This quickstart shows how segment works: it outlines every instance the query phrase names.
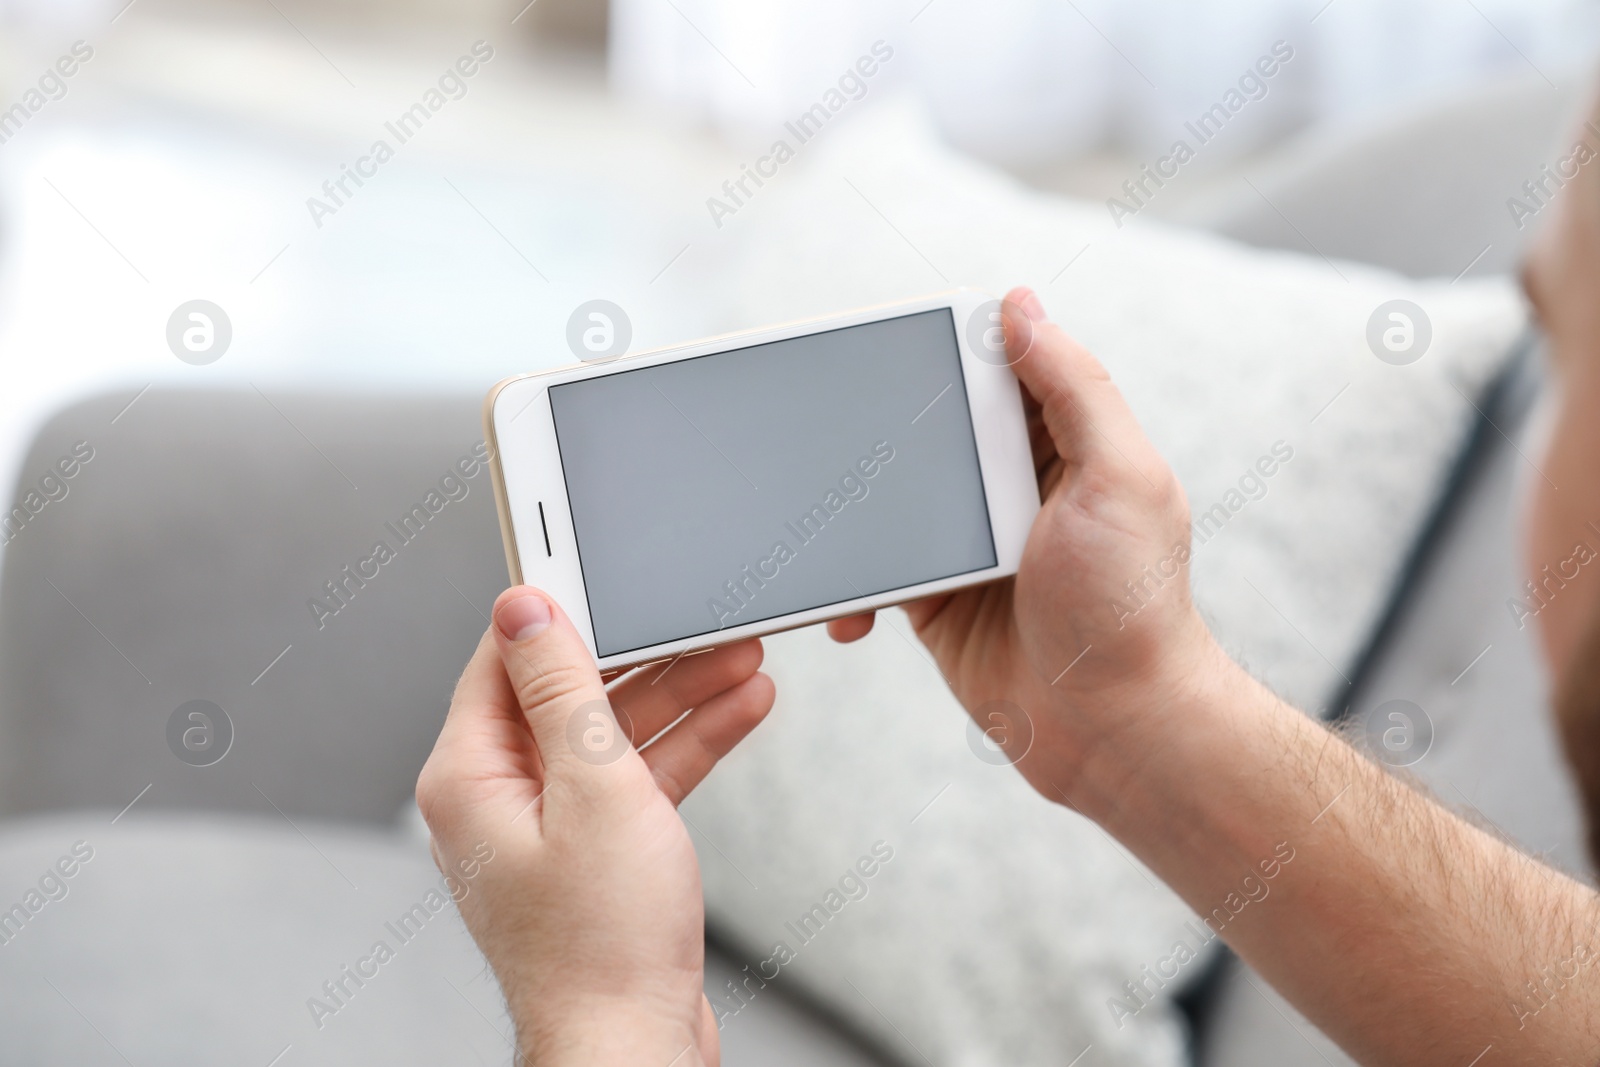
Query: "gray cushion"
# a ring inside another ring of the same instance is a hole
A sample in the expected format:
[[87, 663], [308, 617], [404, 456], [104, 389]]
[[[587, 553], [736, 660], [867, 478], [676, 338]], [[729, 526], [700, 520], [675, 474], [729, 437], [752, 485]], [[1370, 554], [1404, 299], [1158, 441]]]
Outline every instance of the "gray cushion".
[[1553, 90], [1540, 75], [1528, 74], [1488, 84], [1474, 91], [1405, 108], [1376, 122], [1314, 130], [1277, 152], [1274, 162], [1251, 173], [1251, 182], [1226, 182], [1226, 193], [1186, 213], [1185, 220], [1249, 244], [1379, 264], [1415, 277], [1455, 276], [1471, 267], [1472, 278], [1514, 270], [1535, 225], [1516, 226], [1506, 204], [1541, 168], [1568, 153], [1587, 79], [1568, 75], [1563, 90]]
[[[488, 473], [482, 470], [404, 546], [391, 530], [481, 438], [478, 396], [274, 395], [151, 390], [118, 417], [133, 393], [96, 397], [61, 412], [40, 432], [22, 471], [30, 483], [83, 440], [95, 455], [68, 483], [67, 496], [43, 506], [6, 548], [0, 594], [0, 815], [92, 805], [117, 810], [150, 785], [141, 807], [185, 806], [387, 822], [407, 799], [442, 718], [456, 677], [486, 623], [483, 613], [507, 581]], [[204, 768], [182, 763], [167, 746], [167, 724], [175, 709], [192, 700], [214, 701], [232, 719], [236, 740], [221, 762]], [[307, 603], [346, 567], [367, 556], [380, 538], [398, 552], [337, 614], [318, 621]]]
[[[47, 883], [30, 917], [0, 927], [0, 1060], [8, 1064], [138, 1065], [250, 1065], [508, 1063], [511, 1055], [499, 992], [452, 905], [443, 902], [440, 876], [415, 839], [338, 831], [309, 822], [293, 828], [282, 817], [209, 819], [197, 815], [141, 813], [137, 808], [113, 824], [109, 812], [60, 815], [11, 824], [0, 837], [0, 910], [19, 905], [76, 845], [93, 853], [70, 877]], [[340, 972], [348, 965], [370, 975], [360, 986]], [[323, 983], [343, 980], [345, 992], [335, 1001]], [[384, 941], [393, 958], [376, 964], [374, 949]]]
[[[441, 885], [422, 840], [410, 833], [343, 830], [310, 821], [141, 811], [138, 807], [112, 824], [113, 812], [62, 814], [10, 822], [0, 834], [0, 1063], [189, 1067], [222, 1063], [294, 1065], [376, 1063], [397, 1066], [510, 1062], [509, 1029], [497, 986], [451, 905], [419, 921], [413, 907], [437, 905], [427, 895]], [[783, 1067], [825, 1063], [842, 1067], [882, 1064], [827, 1021], [775, 985], [723, 1032], [724, 1063]], [[369, 956], [380, 939], [394, 955], [359, 987], [339, 972]], [[75, 846], [92, 856], [30, 901], [27, 895]], [[712, 951], [707, 958], [707, 989], [714, 995], [742, 966]], [[337, 1004], [322, 986], [337, 979], [349, 993]], [[25, 919], [6, 918], [13, 905], [38, 909]], [[412, 914], [403, 944], [395, 929], [407, 913]]]

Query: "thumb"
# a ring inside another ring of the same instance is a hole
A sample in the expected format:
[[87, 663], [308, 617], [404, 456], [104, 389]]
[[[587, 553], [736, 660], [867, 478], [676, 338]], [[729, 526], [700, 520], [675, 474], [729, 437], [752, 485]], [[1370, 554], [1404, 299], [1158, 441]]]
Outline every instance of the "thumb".
[[609, 763], [624, 755], [630, 746], [626, 730], [619, 729], [595, 661], [570, 620], [547, 595], [529, 586], [516, 586], [502, 593], [495, 603], [493, 630], [505, 669], [548, 774], [555, 776]]
[[1086, 349], [1050, 320], [1035, 292], [1021, 286], [1008, 293], [1001, 306], [1009, 360], [1018, 379], [1042, 408], [1044, 421], [1059, 455], [1071, 467], [1091, 467], [1101, 464], [1129, 464], [1149, 482], [1147, 471], [1160, 472], [1166, 465], [1139, 426], [1130, 408], [1103, 365]]

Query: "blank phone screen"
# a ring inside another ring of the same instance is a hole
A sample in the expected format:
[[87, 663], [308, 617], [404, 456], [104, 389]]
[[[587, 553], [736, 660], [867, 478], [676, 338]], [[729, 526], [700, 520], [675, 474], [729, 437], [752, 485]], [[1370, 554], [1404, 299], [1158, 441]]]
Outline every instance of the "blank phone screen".
[[993, 567], [996, 557], [952, 313], [938, 309], [552, 386], [549, 396], [598, 654], [608, 656]]

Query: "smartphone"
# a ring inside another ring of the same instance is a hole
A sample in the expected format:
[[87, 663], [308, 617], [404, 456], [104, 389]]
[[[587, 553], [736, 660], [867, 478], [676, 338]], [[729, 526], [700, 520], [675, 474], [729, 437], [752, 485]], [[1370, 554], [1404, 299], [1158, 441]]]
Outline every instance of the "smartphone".
[[980, 291], [960, 291], [503, 380], [487, 395], [484, 424], [511, 581], [535, 585], [553, 596], [573, 620], [602, 670], [632, 666], [1014, 575], [1040, 502], [1021, 396], [1002, 343], [1000, 301]]

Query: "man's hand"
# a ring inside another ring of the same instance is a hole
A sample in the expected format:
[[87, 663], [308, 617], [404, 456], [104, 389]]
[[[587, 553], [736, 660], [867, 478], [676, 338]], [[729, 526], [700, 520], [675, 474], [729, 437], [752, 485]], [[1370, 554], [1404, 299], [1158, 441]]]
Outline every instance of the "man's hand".
[[606, 690], [581, 639], [559, 607], [532, 588], [518, 586], [500, 595], [493, 622], [458, 684], [446, 723], [418, 781], [417, 801], [432, 833], [435, 860], [446, 874], [477, 870], [459, 904], [464, 920], [495, 971], [517, 1026], [521, 1056], [538, 1064], [621, 1062], [679, 1067], [720, 1061], [716, 1024], [703, 994], [703, 900], [695, 852], [675, 807], [770, 710], [775, 694], [771, 680], [759, 673], [762, 646], [749, 641], [634, 672]]
[[[1592, 1067], [1600, 1058], [1600, 955], [1594, 952], [1600, 905], [1592, 891], [1467, 824], [1391, 777], [1320, 725], [1275, 698], [1224, 655], [1199, 620], [1188, 595], [1188, 515], [1181, 491], [1098, 363], [1045, 319], [1032, 293], [1016, 289], [1003, 308], [1008, 352], [1026, 392], [1044, 506], [1029, 536], [1017, 579], [908, 605], [906, 612], [963, 703], [1007, 750], [1023, 736], [1010, 723], [986, 721], [998, 699], [1017, 704], [1033, 725], [1032, 748], [1011, 753], [1020, 772], [1041, 792], [1093, 818], [1184, 897], [1206, 924], [1361, 1063], [1404, 1067], [1507, 1063]], [[1119, 1023], [1155, 996], [1132, 975], [1110, 1010]], [[870, 629], [870, 617], [832, 622], [835, 638], [852, 640]], [[1176, 955], [1152, 965], [1165, 976]]]
[[[1001, 304], [1008, 357], [1022, 383], [1043, 507], [1030, 533], [1016, 578], [908, 604], [904, 610], [968, 712], [993, 711], [998, 700], [1019, 707], [1032, 731], [1018, 731], [1012, 723], [979, 721], [1003, 747], [1030, 734], [1032, 747], [1017, 768], [1046, 798], [1070, 802], [1083, 764], [1105, 737], [1149, 721], [1203, 671], [1225, 674], [1235, 667], [1223, 657], [1191, 604], [1188, 585], [1189, 511], [1182, 489], [1099, 362], [1047, 318], [1036, 294], [1019, 287]], [[831, 622], [829, 631], [837, 640], [855, 640], [870, 630], [870, 615]]]

